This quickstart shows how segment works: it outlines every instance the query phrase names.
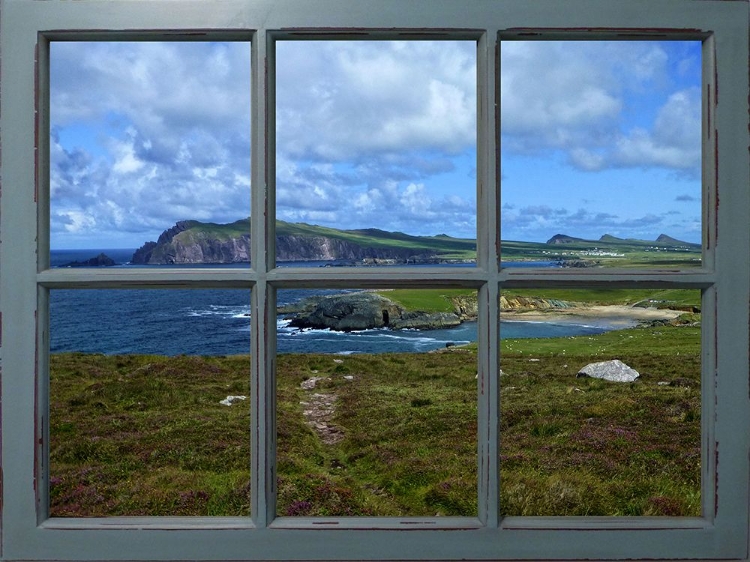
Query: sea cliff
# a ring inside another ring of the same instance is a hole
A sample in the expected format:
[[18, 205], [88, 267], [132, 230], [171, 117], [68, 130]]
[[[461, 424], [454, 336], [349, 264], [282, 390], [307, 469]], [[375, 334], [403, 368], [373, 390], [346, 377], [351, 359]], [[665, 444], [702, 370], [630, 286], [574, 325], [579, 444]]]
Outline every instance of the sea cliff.
[[[279, 222], [277, 223], [276, 256], [278, 261], [335, 261], [360, 265], [376, 265], [380, 263], [442, 263], [448, 261], [468, 261], [473, 259], [475, 241], [445, 237], [420, 237], [371, 229], [358, 231], [345, 231], [309, 225]], [[203, 223], [198, 221], [181, 221], [163, 232], [156, 241], [145, 242], [132, 256], [131, 263], [147, 265], [188, 264], [213, 264], [246, 263], [250, 261], [250, 221], [245, 219], [228, 224]]]

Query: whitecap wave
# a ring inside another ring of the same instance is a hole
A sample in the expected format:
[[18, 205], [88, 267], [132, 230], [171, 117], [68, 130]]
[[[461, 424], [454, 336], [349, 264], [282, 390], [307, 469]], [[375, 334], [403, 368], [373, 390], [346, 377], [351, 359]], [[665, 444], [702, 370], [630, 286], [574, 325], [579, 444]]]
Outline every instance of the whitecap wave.
[[205, 317], [218, 316], [238, 319], [250, 317], [250, 306], [224, 305], [208, 305], [208, 307], [184, 309], [187, 316], [192, 317]]

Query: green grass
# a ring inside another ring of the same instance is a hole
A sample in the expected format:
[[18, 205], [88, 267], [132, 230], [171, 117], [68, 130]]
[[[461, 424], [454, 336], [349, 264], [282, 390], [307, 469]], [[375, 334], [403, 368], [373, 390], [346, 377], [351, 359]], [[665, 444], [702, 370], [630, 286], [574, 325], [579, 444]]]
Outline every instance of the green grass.
[[[541, 340], [506, 340], [501, 346], [501, 502], [505, 515], [700, 515], [700, 328], [665, 326], [611, 332], [598, 336]], [[279, 355], [277, 368], [278, 514], [320, 516], [371, 515], [477, 515], [477, 359], [475, 346], [434, 353], [339, 356], [307, 354]], [[230, 394], [249, 394], [249, 357], [175, 357], [60, 354], [51, 356], [50, 466], [52, 515], [59, 516], [151, 515], [247, 515], [249, 511], [249, 400], [227, 408], [217, 402]], [[638, 383], [620, 384], [576, 378], [577, 371], [589, 361], [619, 357], [642, 373]], [[335, 396], [334, 408], [312, 428], [309, 417], [314, 394]], [[320, 378], [312, 390], [300, 386], [312, 377]]]
[[474, 259], [476, 255], [476, 241], [472, 239], [467, 239], [444, 236], [415, 236], [400, 232], [389, 232], [377, 229], [343, 230], [303, 223], [290, 223], [282, 221], [277, 221], [277, 235], [320, 236], [349, 241], [365, 247], [388, 248], [411, 248], [417, 250], [432, 250], [438, 253], [441, 257], [456, 259]]
[[381, 291], [382, 295], [409, 310], [428, 312], [454, 312], [455, 307], [454, 303], [454, 299], [472, 299], [476, 302], [477, 291], [462, 289], [393, 289], [395, 290]]
[[249, 407], [244, 403], [228, 408], [218, 404], [226, 395], [249, 395], [249, 357], [210, 358], [206, 357], [116, 356], [73, 354], [56, 354], [51, 357], [50, 404], [51, 514], [61, 516], [146, 515], [247, 515], [249, 511]]
[[[700, 291], [689, 289], [621, 289], [555, 289], [521, 290], [503, 289], [501, 294], [506, 297], [534, 297], [547, 300], [563, 301], [588, 305], [631, 305], [658, 308], [668, 308], [689, 311], [700, 311], [701, 303]], [[395, 289], [379, 292], [384, 296], [400, 305], [406, 309], [427, 312], [456, 312], [456, 302], [470, 303], [476, 307], [477, 291], [468, 289]]]
[[507, 297], [516, 296], [535, 297], [598, 305], [634, 305], [640, 303], [646, 306], [650, 306], [666, 308], [694, 308], [700, 311], [701, 301], [700, 291], [689, 289], [587, 289], [575, 288], [577, 289], [552, 289], [524, 290], [503, 289], [501, 294]]
[[[661, 329], [633, 329], [593, 337], [539, 342], [537, 347], [520, 340], [503, 341], [503, 373], [501, 384], [501, 434], [504, 438], [501, 449], [503, 513], [510, 515], [700, 515], [700, 389], [699, 332], [693, 327], [669, 327]], [[574, 376], [586, 362], [618, 357], [641, 373], [639, 382], [623, 385]]]

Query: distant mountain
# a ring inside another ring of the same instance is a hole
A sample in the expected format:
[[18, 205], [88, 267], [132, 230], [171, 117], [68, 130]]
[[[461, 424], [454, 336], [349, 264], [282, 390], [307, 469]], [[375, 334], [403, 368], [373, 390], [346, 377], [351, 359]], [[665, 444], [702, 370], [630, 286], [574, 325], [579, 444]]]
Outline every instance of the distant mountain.
[[700, 249], [701, 245], [678, 240], [663, 233], [654, 241], [635, 239], [626, 239], [607, 234], [602, 235], [598, 240], [591, 240], [569, 236], [562, 234], [557, 234], [545, 242], [550, 245], [577, 244], [575, 245], [585, 244], [589, 245], [604, 244], [611, 244], [623, 246], [652, 246], [657, 245], [669, 247], [681, 248]]
[[656, 243], [664, 245], [695, 248], [699, 248], [702, 246], [700, 244], [692, 243], [679, 240], [665, 234], [661, 234], [656, 238]]
[[580, 242], [591, 242], [587, 240], [562, 234], [556, 234], [545, 243], [548, 244], [555, 245], [564, 244], [568, 244]]
[[[341, 230], [302, 223], [289, 223], [277, 220], [276, 253], [277, 261], [328, 261], [365, 262], [392, 261], [396, 263], [439, 263], [449, 261], [468, 261], [476, 258], [476, 241], [469, 239], [463, 239], [444, 236], [414, 236], [399, 232], [389, 232], [374, 228], [357, 230]], [[248, 218], [228, 224], [205, 223], [193, 220], [181, 221], [163, 232], [156, 241], [147, 242], [134, 253], [130, 263], [155, 265], [164, 264], [241, 263], [250, 261], [250, 222]]]

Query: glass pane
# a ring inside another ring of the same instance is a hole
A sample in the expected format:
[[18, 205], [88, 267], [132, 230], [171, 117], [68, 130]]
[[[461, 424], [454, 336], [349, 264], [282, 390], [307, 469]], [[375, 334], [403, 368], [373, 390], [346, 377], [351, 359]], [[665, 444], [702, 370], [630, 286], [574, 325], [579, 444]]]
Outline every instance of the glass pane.
[[278, 516], [475, 516], [477, 512], [477, 392], [476, 325], [476, 293], [469, 290], [420, 289], [380, 291], [280, 290], [277, 371], [278, 413]]
[[50, 295], [50, 515], [63, 517], [187, 515], [237, 516], [250, 514], [250, 361], [249, 356], [250, 290], [117, 290], [53, 290]]
[[[52, 42], [50, 46], [50, 213], [52, 250], [87, 249], [79, 263], [72, 259], [62, 264], [105, 266], [114, 263], [162, 264], [229, 263], [249, 261], [250, 168], [250, 44], [246, 42]], [[112, 249], [129, 249], [114, 260]]]
[[543, 516], [585, 515], [622, 516], [701, 516], [701, 294], [694, 290], [576, 290], [530, 290], [503, 291], [501, 298], [501, 510], [506, 515]]
[[501, 99], [502, 221], [503, 261], [537, 262], [539, 266], [588, 267], [691, 267], [700, 265], [702, 237], [701, 182], [701, 45], [700, 41], [587, 41], [503, 41], [501, 47], [500, 77]]
[[302, 261], [320, 261], [341, 265], [462, 264], [476, 261], [476, 42], [465, 41], [286, 41], [277, 43], [276, 214], [278, 221], [277, 260], [282, 265]]

